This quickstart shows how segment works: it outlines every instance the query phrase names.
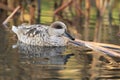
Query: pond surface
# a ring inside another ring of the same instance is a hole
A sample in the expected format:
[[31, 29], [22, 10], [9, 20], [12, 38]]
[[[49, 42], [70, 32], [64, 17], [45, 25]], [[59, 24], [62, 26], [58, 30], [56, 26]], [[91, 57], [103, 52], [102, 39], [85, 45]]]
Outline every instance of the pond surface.
[[115, 64], [110, 62], [106, 59], [111, 59], [111, 57], [107, 57], [100, 55], [102, 53], [96, 53], [91, 51], [91, 50], [81, 47], [80, 48], [71, 46], [63, 47], [55, 47], [51, 48], [47, 47], [31, 46], [18, 42], [17, 41], [16, 37], [15, 39], [15, 34], [10, 31], [5, 31], [5, 29], [1, 27], [0, 30], [0, 80], [120, 80], [120, 68], [119, 64], [115, 63]]

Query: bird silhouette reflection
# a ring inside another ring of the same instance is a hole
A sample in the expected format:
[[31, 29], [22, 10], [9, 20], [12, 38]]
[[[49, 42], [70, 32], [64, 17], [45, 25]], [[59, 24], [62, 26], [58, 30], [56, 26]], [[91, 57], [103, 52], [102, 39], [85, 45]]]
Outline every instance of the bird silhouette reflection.
[[36, 64], [44, 64], [48, 65], [46, 64], [55, 65], [61, 65], [65, 64], [70, 57], [71, 56], [73, 56], [73, 54], [69, 54], [65, 55], [64, 52], [66, 48], [67, 47], [52, 47], [38, 46], [28, 45], [19, 41], [17, 43], [18, 50], [20, 54], [20, 58], [22, 62], [27, 62], [25, 61], [29, 62], [28, 61], [31, 63]]

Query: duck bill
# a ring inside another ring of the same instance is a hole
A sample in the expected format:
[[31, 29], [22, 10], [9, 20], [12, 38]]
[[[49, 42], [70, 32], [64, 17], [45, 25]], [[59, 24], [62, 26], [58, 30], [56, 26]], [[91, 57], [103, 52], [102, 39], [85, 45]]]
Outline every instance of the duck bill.
[[72, 40], [75, 40], [75, 38], [70, 35], [67, 31], [65, 31], [64, 36]]

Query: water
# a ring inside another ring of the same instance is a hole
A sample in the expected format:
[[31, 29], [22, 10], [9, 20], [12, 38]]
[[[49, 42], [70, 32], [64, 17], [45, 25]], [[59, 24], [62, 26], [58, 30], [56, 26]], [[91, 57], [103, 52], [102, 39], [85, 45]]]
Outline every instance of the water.
[[31, 46], [23, 44], [24, 43], [17, 42], [17, 40], [15, 36], [15, 34], [10, 31], [5, 31], [5, 29], [1, 27], [0, 30], [0, 80], [120, 80], [120, 68], [119, 64], [112, 62], [114, 63], [110, 63], [107, 59], [111, 58], [112, 57], [107, 57], [99, 54], [102, 54], [100, 53], [96, 53], [91, 51], [91, 50], [81, 47], [80, 48], [72, 46], [62, 47], [55, 47], [51, 48], [47, 47]]

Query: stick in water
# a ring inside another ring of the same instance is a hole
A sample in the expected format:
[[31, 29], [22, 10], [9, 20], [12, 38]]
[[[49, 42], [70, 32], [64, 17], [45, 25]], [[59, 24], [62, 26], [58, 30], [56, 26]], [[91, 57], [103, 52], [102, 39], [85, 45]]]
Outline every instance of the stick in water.
[[106, 48], [96, 44], [96, 43], [89, 42], [76, 39], [73, 41], [74, 40], [70, 40], [70, 42], [79, 46], [84, 46], [89, 48], [95, 51], [102, 52], [105, 54], [107, 54], [111, 56], [120, 57], [120, 54], [116, 52], [112, 51], [114, 50], [108, 49]]
[[12, 18], [15, 13], [20, 9], [20, 6], [16, 7], [15, 9], [11, 14], [11, 15], [7, 17], [8, 18], [4, 20], [6, 21], [3, 22], [3, 24], [6, 28], [8, 26], [6, 25], [10, 19], [11, 18]]

